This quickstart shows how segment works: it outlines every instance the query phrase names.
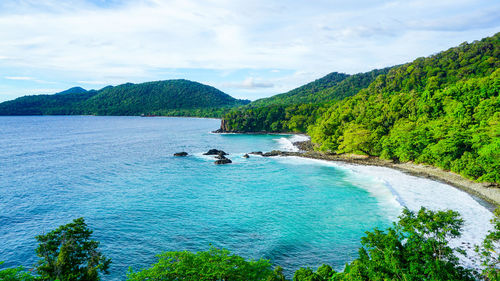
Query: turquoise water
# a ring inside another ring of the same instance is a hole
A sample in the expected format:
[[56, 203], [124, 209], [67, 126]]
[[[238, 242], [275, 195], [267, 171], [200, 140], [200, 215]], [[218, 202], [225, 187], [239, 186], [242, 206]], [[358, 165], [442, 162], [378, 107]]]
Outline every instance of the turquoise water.
[[[219, 120], [188, 118], [165, 118], [60, 116], [56, 117], [0, 117], [0, 260], [6, 261], [5, 266], [24, 265], [29, 268], [36, 262], [34, 237], [83, 216], [94, 231], [94, 237], [101, 242], [102, 251], [113, 260], [111, 274], [104, 280], [123, 280], [129, 265], [138, 270], [155, 262], [155, 255], [163, 251], [180, 250], [207, 250], [210, 244], [228, 249], [247, 258], [269, 258], [275, 264], [283, 266], [288, 274], [302, 266], [316, 267], [327, 262], [340, 271], [345, 263], [356, 257], [360, 238], [367, 229], [388, 226], [399, 209], [369, 188], [377, 184], [366, 177], [354, 175], [344, 168], [293, 158], [240, 157], [245, 153], [257, 150], [266, 151], [285, 147], [293, 136], [259, 135], [218, 135], [209, 132], [219, 126]], [[222, 166], [213, 165], [213, 158], [201, 154], [211, 148], [218, 148], [230, 153], [233, 164]], [[186, 150], [191, 156], [176, 159], [172, 153]]]

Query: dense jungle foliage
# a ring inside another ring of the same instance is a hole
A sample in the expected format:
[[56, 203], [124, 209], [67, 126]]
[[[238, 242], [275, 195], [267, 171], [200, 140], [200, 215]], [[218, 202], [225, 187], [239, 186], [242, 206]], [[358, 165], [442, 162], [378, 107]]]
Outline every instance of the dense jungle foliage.
[[[465, 268], [460, 265], [458, 255], [464, 254], [463, 249], [449, 247], [449, 239], [459, 237], [464, 222], [456, 211], [433, 211], [422, 208], [417, 213], [404, 208], [398, 222], [386, 230], [367, 231], [366, 236], [362, 237], [358, 257], [351, 262], [346, 264], [342, 272], [336, 272], [331, 266], [324, 264], [315, 270], [308, 267], [297, 269], [293, 275], [293, 281], [309, 281], [420, 280], [452, 281], [466, 280], [499, 280], [500, 276], [499, 244], [500, 240], [500, 209], [496, 210], [492, 220], [493, 228], [488, 234], [482, 244], [476, 246], [482, 267], [477, 269]], [[95, 281], [100, 280], [108, 271], [111, 261], [98, 250], [99, 242], [90, 239], [92, 232], [81, 217], [44, 235], [37, 236], [39, 245], [36, 251], [40, 259], [35, 268], [29, 272], [23, 267], [0, 269], [0, 280], [5, 281], [58, 280], [63, 281], [74, 281], [78, 280]], [[180, 251], [168, 252], [158, 255], [158, 261], [149, 268], [136, 271], [131, 267], [127, 275], [127, 280], [132, 281], [161, 280], [168, 281], [184, 280], [249, 281], [288, 281], [280, 266], [273, 266], [268, 259], [247, 260], [226, 250], [212, 247], [207, 251], [198, 252]]]
[[360, 153], [403, 162], [411, 161], [430, 164], [459, 173], [464, 176], [480, 181], [500, 183], [500, 101], [498, 96], [500, 89], [500, 32], [491, 37], [468, 44], [464, 43], [459, 46], [426, 58], [419, 58], [412, 62], [392, 68], [376, 77], [368, 86], [357, 93], [340, 101], [318, 104], [286, 105], [276, 105], [261, 107], [246, 107], [234, 110], [224, 116], [226, 131], [254, 132], [258, 131], [281, 132], [307, 132], [318, 150], [333, 153]]
[[0, 104], [0, 115], [157, 115], [180, 116], [219, 117], [231, 107], [245, 105], [250, 101], [236, 99], [212, 87], [187, 80], [169, 80], [137, 84], [128, 83], [114, 87], [109, 86], [97, 91], [89, 91], [76, 87], [63, 92], [52, 95], [38, 95], [21, 97], [12, 101], [8, 101]]
[[241, 132], [306, 132], [308, 127], [314, 123], [326, 110], [331, 103], [338, 101], [355, 94], [375, 80], [379, 75], [387, 73], [390, 68], [379, 70], [374, 70], [369, 72], [352, 75], [342, 74], [334, 72], [322, 78], [286, 93], [255, 101], [246, 106], [232, 110], [223, 117], [227, 122], [226, 131]]
[[355, 94], [366, 87], [375, 80], [375, 78], [382, 74], [386, 74], [391, 68], [386, 68], [379, 70], [374, 70], [369, 72], [352, 75], [334, 72], [312, 82], [283, 94], [279, 94], [271, 97], [257, 100], [251, 103], [250, 106], [255, 107], [275, 105], [315, 104], [319, 104], [336, 100], [340, 100]]

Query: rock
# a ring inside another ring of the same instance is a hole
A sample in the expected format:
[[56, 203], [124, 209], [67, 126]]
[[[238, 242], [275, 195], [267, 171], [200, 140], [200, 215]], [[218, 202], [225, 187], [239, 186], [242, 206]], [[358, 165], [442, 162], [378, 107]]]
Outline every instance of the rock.
[[298, 156], [302, 154], [298, 152], [281, 151], [277, 150], [272, 150], [274, 151], [263, 153], [262, 156], [265, 157], [282, 156]]
[[212, 132], [215, 133], [224, 133], [229, 132], [226, 120], [222, 119], [221, 122], [221, 124], [220, 128]]
[[263, 155], [263, 152], [261, 151], [255, 151], [257, 152], [252, 152], [249, 154], [258, 155]]
[[208, 152], [203, 154], [204, 155], [220, 155], [220, 154], [224, 155], [228, 155], [228, 154], [221, 150], [214, 149], [210, 149]]
[[277, 150], [272, 150], [274, 151], [263, 153], [262, 155], [263, 157], [267, 157], [278, 156], [283, 155], [285, 154], [281, 151]]
[[294, 142], [293, 145], [296, 146], [299, 150], [304, 151], [313, 151], [313, 146], [311, 141], [309, 140], [305, 141]]
[[222, 159], [220, 159], [215, 161], [214, 163], [217, 165], [226, 164], [232, 163], [232, 161], [230, 159], [226, 158]]
[[178, 152], [173, 154], [175, 155], [173, 156], [181, 157], [188, 156], [188, 153], [186, 152]]
[[215, 157], [216, 159], [220, 159], [220, 160], [224, 159], [228, 159], [223, 155], [225, 154], [220, 153], [216, 156]]
[[243, 157], [244, 158], [249, 158], [249, 155], [248, 154], [244, 154]]

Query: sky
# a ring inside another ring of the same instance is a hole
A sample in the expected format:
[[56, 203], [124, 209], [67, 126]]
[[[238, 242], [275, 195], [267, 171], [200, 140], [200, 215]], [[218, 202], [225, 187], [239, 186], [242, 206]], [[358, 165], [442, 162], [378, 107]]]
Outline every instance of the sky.
[[25, 95], [55, 93], [78, 85], [86, 89], [98, 89], [110, 85], [172, 79], [187, 79], [213, 86], [235, 97], [253, 100], [285, 92], [335, 71], [352, 74], [409, 62], [419, 57], [432, 55], [466, 41], [471, 42], [500, 32], [500, 0], [415, 0], [393, 1], [366, 0], [331, 1], [257, 0], [247, 1], [227, 0], [0, 0], [0, 102]]

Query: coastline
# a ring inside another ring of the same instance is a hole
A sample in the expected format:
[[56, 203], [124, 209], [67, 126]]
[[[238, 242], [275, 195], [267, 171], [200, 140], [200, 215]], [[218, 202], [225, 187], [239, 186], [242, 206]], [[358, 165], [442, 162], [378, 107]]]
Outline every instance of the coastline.
[[348, 154], [328, 154], [312, 150], [312, 146], [310, 141], [293, 143], [293, 145], [299, 149], [299, 152], [275, 151], [264, 153], [263, 156], [293, 156], [312, 159], [336, 162], [342, 162], [356, 165], [385, 167], [397, 170], [410, 175], [422, 178], [432, 179], [432, 180], [447, 184], [464, 191], [474, 197], [480, 198], [496, 207], [500, 207], [500, 187], [494, 183], [481, 183], [473, 181], [453, 172], [444, 170], [430, 165], [422, 164], [416, 164], [411, 162], [399, 163], [394, 163], [393, 161], [381, 159], [378, 157], [362, 155]]
[[330, 155], [312, 151], [307, 151], [309, 152], [298, 153], [295, 156], [306, 158], [323, 160], [336, 162], [341, 162], [358, 165], [386, 167], [401, 171], [407, 174], [423, 178], [426, 178], [448, 184], [466, 192], [496, 206], [496, 207], [500, 206], [500, 188], [493, 184], [487, 183], [479, 183], [465, 178], [458, 174], [428, 165], [411, 163], [412, 162], [400, 163], [394, 163], [388, 160], [384, 160], [377, 157], [371, 157], [359, 155]]

